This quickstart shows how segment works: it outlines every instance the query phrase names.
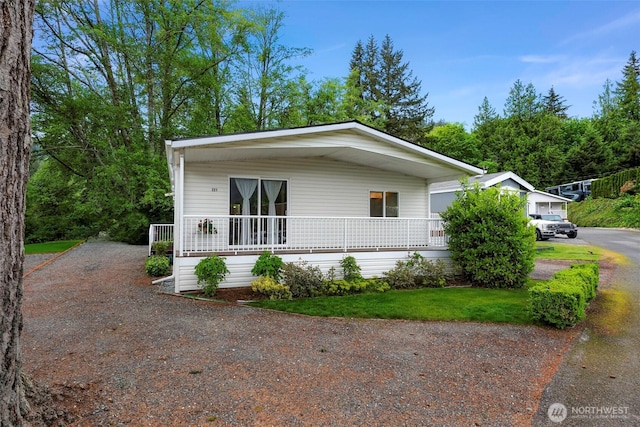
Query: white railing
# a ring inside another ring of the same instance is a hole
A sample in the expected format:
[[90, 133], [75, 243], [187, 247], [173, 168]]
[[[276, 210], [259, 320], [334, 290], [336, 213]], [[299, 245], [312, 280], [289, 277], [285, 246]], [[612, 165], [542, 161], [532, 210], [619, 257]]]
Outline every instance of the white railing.
[[261, 251], [300, 251], [309, 252], [325, 250], [347, 251], [352, 250], [405, 249], [428, 247], [445, 247], [448, 240], [444, 233], [443, 224], [440, 219], [418, 218], [373, 218], [339, 217], [243, 216], [189, 215], [184, 217], [177, 249], [180, 255], [187, 255], [192, 253], [225, 252], [235, 253]]
[[158, 241], [173, 242], [174, 238], [173, 233], [174, 229], [173, 224], [151, 224], [149, 228], [149, 255], [151, 255], [153, 243]]

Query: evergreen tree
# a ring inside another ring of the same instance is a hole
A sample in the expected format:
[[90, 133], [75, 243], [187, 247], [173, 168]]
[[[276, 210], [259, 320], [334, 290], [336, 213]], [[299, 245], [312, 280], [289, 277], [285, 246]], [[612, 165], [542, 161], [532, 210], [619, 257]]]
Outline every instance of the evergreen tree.
[[632, 51], [628, 61], [622, 70], [623, 78], [617, 85], [614, 91], [616, 97], [617, 105], [619, 113], [624, 120], [636, 121], [640, 121], [640, 61], [636, 56], [636, 52]]
[[556, 93], [552, 85], [547, 96], [543, 96], [542, 100], [544, 109], [547, 113], [552, 114], [560, 118], [564, 119], [568, 118], [567, 113], [569, 106], [565, 105], [564, 97], [561, 96]]
[[431, 125], [431, 119], [435, 110], [428, 106], [427, 95], [421, 95], [421, 82], [413, 74], [409, 67], [409, 63], [403, 62], [403, 51], [394, 49], [392, 39], [387, 35], [380, 46], [371, 35], [365, 47], [359, 40], [355, 46], [350, 63], [350, 74], [347, 80], [349, 99], [356, 104], [345, 110], [354, 114], [354, 118], [366, 118], [367, 123], [374, 125], [391, 134], [413, 141], [419, 141]]
[[504, 111], [504, 115], [507, 119], [511, 117], [522, 121], [529, 119], [541, 111], [541, 104], [539, 95], [536, 92], [535, 88], [531, 82], [525, 86], [522, 81], [517, 79], [509, 92], [509, 95], [505, 103]]

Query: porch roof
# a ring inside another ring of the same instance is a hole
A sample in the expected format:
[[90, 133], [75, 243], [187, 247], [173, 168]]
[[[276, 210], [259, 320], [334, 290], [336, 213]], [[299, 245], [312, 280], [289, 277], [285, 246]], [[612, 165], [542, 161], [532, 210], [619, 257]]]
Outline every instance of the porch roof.
[[[278, 158], [323, 157], [424, 178], [430, 182], [440, 182], [483, 173], [481, 169], [372, 128], [356, 121], [342, 123], [287, 129], [172, 140], [166, 142], [169, 165], [173, 164], [174, 153], [179, 150], [184, 156], [185, 162], [231, 161]], [[355, 144], [350, 136], [356, 135], [372, 140], [373, 144]]]

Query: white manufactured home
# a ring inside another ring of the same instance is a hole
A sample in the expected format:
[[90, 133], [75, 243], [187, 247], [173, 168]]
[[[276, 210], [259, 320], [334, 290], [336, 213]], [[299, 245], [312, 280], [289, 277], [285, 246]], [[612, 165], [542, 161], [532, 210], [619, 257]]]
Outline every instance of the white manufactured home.
[[[175, 293], [199, 289], [193, 269], [202, 258], [214, 253], [225, 257], [229, 273], [220, 288], [248, 286], [253, 279], [250, 271], [262, 251], [276, 252], [286, 262], [303, 260], [318, 266], [325, 272], [332, 267], [337, 267], [346, 253], [355, 257], [365, 277], [379, 275], [395, 266], [396, 261], [415, 251], [430, 259], [449, 258], [441, 220], [430, 218], [429, 189], [432, 184], [480, 174], [480, 169], [353, 121], [342, 123], [290, 129], [172, 140], [165, 143], [173, 191], [175, 214], [172, 228]], [[161, 226], [151, 226], [150, 241], [156, 240]]]
[[527, 198], [528, 200], [528, 213], [547, 214], [557, 214], [562, 216], [562, 218], [566, 220], [568, 216], [567, 205], [572, 202], [572, 200], [561, 196], [544, 192], [538, 190], [534, 190], [528, 194]]
[[[495, 173], [478, 175], [468, 179], [468, 183], [471, 187], [477, 183], [482, 190], [491, 187], [497, 187], [503, 190], [518, 193], [522, 198], [526, 198], [528, 193], [535, 191], [533, 186], [515, 173], [509, 171]], [[431, 186], [430, 191], [430, 207], [432, 216], [436, 216], [445, 211], [456, 198], [458, 193], [463, 189], [460, 180], [453, 180], [446, 182], [440, 182]]]

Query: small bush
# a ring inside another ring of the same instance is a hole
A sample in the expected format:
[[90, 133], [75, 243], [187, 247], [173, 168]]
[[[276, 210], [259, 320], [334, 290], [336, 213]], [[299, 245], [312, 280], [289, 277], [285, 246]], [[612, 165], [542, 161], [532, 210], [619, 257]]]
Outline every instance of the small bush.
[[260, 276], [259, 278], [251, 282], [252, 290], [269, 297], [270, 300], [292, 300], [292, 294], [288, 286], [277, 282], [272, 277], [266, 276]]
[[324, 280], [322, 273], [319, 267], [310, 265], [305, 261], [300, 261], [283, 264], [282, 271], [283, 281], [290, 289], [294, 298], [318, 296], [323, 294]]
[[226, 266], [225, 258], [215, 255], [211, 255], [201, 260], [195, 267], [195, 274], [198, 280], [197, 282], [202, 288], [203, 293], [209, 297], [214, 295], [218, 287], [219, 283], [223, 281], [229, 271]]
[[408, 289], [428, 287], [444, 287], [446, 284], [446, 264], [441, 260], [431, 261], [426, 259], [416, 252], [406, 261], [397, 261], [394, 269], [390, 270], [384, 274], [384, 280], [394, 289]]
[[172, 242], [166, 241], [156, 241], [152, 243], [152, 250], [154, 251], [155, 255], [162, 256], [166, 256], [169, 247], [171, 243]]
[[362, 280], [361, 269], [356, 260], [353, 256], [346, 256], [339, 262], [343, 270], [343, 279], [348, 282], [354, 282]]
[[537, 285], [529, 289], [530, 303], [530, 308], [533, 320], [540, 320], [561, 329], [574, 325], [584, 318], [587, 305], [595, 296], [599, 278], [598, 274], [599, 268], [597, 264], [580, 264], [556, 273], [551, 280]]
[[280, 280], [282, 264], [283, 264], [282, 258], [271, 253], [267, 251], [264, 251], [257, 260], [251, 272], [255, 276], [260, 276], [269, 277], [273, 278], [276, 283]]
[[145, 263], [145, 268], [146, 274], [153, 277], [157, 277], [164, 276], [168, 275], [171, 269], [168, 257], [162, 256], [154, 255], [148, 257]]
[[336, 280], [325, 282], [324, 294], [328, 296], [339, 296], [363, 293], [370, 292], [374, 292], [378, 293], [385, 292], [391, 289], [388, 283], [377, 279], [361, 279], [356, 281]]

